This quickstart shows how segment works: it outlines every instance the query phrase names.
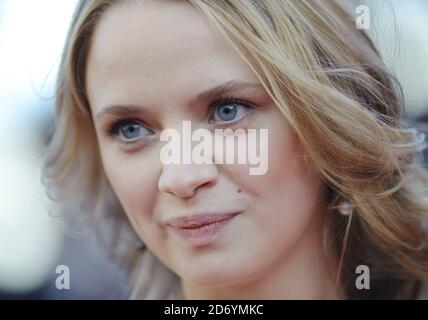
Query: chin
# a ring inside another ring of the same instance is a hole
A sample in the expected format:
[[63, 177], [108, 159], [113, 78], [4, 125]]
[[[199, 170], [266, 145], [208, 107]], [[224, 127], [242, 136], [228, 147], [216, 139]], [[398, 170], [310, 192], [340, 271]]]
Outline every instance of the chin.
[[244, 268], [239, 268], [236, 264], [235, 266], [236, 268], [229, 269], [224, 267], [220, 268], [204, 268], [202, 267], [197, 270], [191, 270], [194, 272], [189, 273], [190, 270], [186, 270], [185, 274], [183, 274], [183, 279], [201, 287], [219, 287], [237, 285], [250, 281], [258, 276], [260, 273], [253, 269]]

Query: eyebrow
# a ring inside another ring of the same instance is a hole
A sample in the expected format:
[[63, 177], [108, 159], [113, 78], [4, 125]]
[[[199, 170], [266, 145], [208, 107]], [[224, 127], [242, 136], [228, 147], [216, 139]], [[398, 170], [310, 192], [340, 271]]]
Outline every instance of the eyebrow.
[[[194, 105], [201, 101], [215, 100], [220, 97], [228, 94], [234, 91], [246, 89], [255, 90], [263, 89], [262, 83], [251, 83], [243, 81], [236, 80], [232, 80], [225, 83], [209, 89], [199, 93], [196, 97], [191, 100], [190, 105]], [[127, 104], [125, 105], [113, 105], [106, 107], [99, 111], [96, 115], [96, 119], [99, 119], [107, 115], [111, 115], [121, 117], [133, 114], [141, 113], [145, 108], [141, 106]]]

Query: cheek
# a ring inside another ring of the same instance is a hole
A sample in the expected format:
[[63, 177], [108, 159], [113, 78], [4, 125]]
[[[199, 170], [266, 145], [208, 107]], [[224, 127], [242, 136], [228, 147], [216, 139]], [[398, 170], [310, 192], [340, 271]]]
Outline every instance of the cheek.
[[264, 183], [260, 183], [260, 188], [269, 191], [264, 193], [275, 203], [281, 207], [283, 212], [290, 215], [290, 217], [299, 218], [300, 215], [306, 215], [314, 212], [314, 206], [319, 205], [319, 200], [321, 185], [321, 180], [315, 168], [311, 167], [305, 159], [305, 152], [296, 134], [289, 131], [288, 135], [282, 136], [272, 137], [271, 145], [276, 147], [271, 149], [269, 153], [269, 169], [265, 178]]
[[272, 126], [269, 132], [269, 156], [268, 169], [265, 175], [255, 176], [248, 175], [248, 168], [236, 168], [228, 173], [248, 195], [252, 198], [253, 208], [252, 207], [254, 225], [250, 229], [250, 233], [254, 235], [253, 240], [260, 249], [264, 248], [279, 247], [286, 250], [294, 246], [300, 237], [304, 235], [309, 226], [320, 226], [322, 222], [316, 218], [321, 216], [323, 187], [321, 180], [316, 170], [308, 166], [304, 158], [304, 150], [297, 136], [282, 126], [277, 128]]
[[102, 159], [106, 175], [115, 193], [135, 230], [141, 235], [144, 231], [140, 226], [147, 226], [152, 214], [157, 195], [158, 169], [152, 154], [143, 152], [131, 155], [126, 155], [117, 151], [104, 150], [102, 153]]
[[322, 201], [322, 184], [319, 176], [315, 169], [309, 166], [304, 158], [304, 151], [296, 135], [290, 135], [281, 139], [272, 139], [272, 145], [277, 146], [276, 148], [272, 148], [269, 161], [269, 169], [265, 177], [258, 185], [260, 195], [263, 200], [260, 204], [264, 206], [263, 210], [271, 216], [266, 220], [270, 228], [276, 225], [277, 235], [285, 242], [293, 242], [303, 235], [308, 226], [313, 222], [318, 221], [321, 215]]

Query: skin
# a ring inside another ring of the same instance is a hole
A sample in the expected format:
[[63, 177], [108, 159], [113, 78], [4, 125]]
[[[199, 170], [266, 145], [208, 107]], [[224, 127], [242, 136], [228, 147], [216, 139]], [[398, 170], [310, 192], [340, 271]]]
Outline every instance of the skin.
[[[189, 299], [248, 299], [337, 298], [331, 278], [331, 260], [327, 259], [321, 246], [322, 225], [325, 212], [325, 190], [318, 173], [304, 159], [305, 153], [297, 136], [263, 87], [241, 88], [227, 94], [257, 106], [236, 122], [225, 127], [236, 129], [269, 129], [269, 166], [265, 175], [249, 176], [248, 165], [196, 164], [162, 165], [158, 155], [163, 144], [159, 138], [160, 132], [167, 128], [181, 129], [183, 120], [192, 120], [192, 128], [225, 128], [207, 121], [211, 99], [193, 101], [198, 94], [232, 80], [237, 80], [260, 85], [260, 81], [243, 59], [216, 34], [204, 18], [186, 1], [141, 1], [123, 3], [110, 8], [101, 19], [94, 35], [88, 61], [86, 77], [87, 91], [103, 166], [107, 177], [135, 230], [148, 247], [160, 260], [180, 277], [183, 296]], [[205, 212], [221, 212], [241, 211], [241, 213], [222, 229], [213, 242], [205, 246], [195, 246], [175, 234], [164, 223], [169, 218]], [[141, 139], [133, 144], [124, 143], [117, 137], [105, 133], [116, 117], [107, 111], [110, 105], [132, 105], [138, 106], [132, 113], [118, 117], [143, 122], [148, 129], [140, 127]]]

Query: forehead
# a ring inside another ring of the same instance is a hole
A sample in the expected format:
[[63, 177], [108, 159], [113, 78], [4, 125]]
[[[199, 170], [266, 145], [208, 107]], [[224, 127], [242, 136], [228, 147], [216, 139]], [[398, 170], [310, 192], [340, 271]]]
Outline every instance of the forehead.
[[94, 35], [88, 60], [86, 80], [89, 99], [98, 104], [111, 103], [113, 99], [123, 99], [143, 95], [149, 96], [156, 92], [178, 92], [201, 91], [215, 85], [228, 81], [232, 77], [258, 81], [245, 62], [209, 24], [205, 17], [186, 1], [133, 1], [122, 3], [108, 10], [100, 20]]

